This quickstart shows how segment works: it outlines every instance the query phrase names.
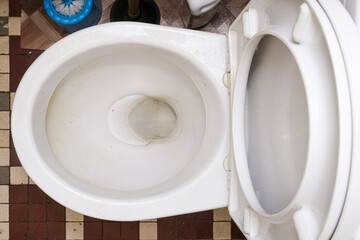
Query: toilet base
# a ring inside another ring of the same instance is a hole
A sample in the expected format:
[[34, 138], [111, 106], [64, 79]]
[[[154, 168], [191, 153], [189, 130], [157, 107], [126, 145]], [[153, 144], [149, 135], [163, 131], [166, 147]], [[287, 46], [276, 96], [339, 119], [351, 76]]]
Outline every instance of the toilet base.
[[110, 20], [111, 22], [122, 21], [129, 21], [140, 22], [156, 24], [160, 24], [160, 12], [158, 7], [154, 1], [152, 0], [140, 0], [139, 3], [139, 7], [140, 13], [139, 17], [135, 19], [131, 19], [128, 15], [128, 0], [117, 0], [114, 4], [111, 10], [110, 16]]

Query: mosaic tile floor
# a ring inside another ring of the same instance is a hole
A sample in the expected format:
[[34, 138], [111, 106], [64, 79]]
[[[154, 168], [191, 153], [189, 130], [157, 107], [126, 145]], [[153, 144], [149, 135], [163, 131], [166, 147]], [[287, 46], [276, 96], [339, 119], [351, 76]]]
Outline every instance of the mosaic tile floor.
[[[35, 240], [46, 239], [103, 239], [107, 240], [116, 239], [161, 239], [165, 240], [178, 239], [245, 239], [228, 214], [227, 209], [219, 209], [197, 213], [138, 222], [119, 222], [105, 221], [84, 216], [65, 208], [50, 198], [37, 187], [27, 175], [18, 159], [11, 140], [10, 123], [11, 104], [20, 80], [27, 69], [42, 52], [42, 50], [24, 49], [20, 47], [21, 39], [21, 13], [23, 8], [27, 11], [34, 11], [41, 6], [43, 0], [0, 0], [0, 240], [10, 239], [14, 240], [31, 239]], [[245, 5], [246, 0], [223, 0], [218, 13], [209, 25], [205, 26], [202, 30], [214, 32], [224, 33], [228, 27]], [[161, 24], [183, 28], [178, 7], [178, 0], [157, 0], [162, 16]]]

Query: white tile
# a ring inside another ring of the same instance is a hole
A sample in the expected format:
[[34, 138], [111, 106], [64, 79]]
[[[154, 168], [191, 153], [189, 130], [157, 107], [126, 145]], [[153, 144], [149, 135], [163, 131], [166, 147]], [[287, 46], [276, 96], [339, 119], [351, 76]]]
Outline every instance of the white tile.
[[7, 185], [0, 185], [0, 204], [3, 203], [9, 203], [9, 186]]
[[32, 185], [36, 185], [36, 184], [29, 176], [29, 184]]
[[9, 220], [9, 205], [7, 204], [0, 204], [0, 222], [8, 222]]
[[83, 221], [84, 217], [83, 215], [74, 211], [70, 209], [66, 208], [66, 221], [71, 222], [76, 222]]
[[213, 239], [223, 239], [223, 240], [227, 239], [231, 239], [231, 222], [214, 222], [213, 225]]
[[10, 239], [9, 228], [9, 223], [0, 223], [0, 240], [8, 240]]
[[9, 27], [9, 36], [20, 36], [21, 32], [21, 17], [9, 17], [8, 23]]
[[11, 185], [28, 184], [28, 176], [23, 167], [10, 167], [10, 183]]
[[69, 222], [67, 223], [66, 224], [66, 239], [69, 240], [79, 240], [83, 239], [84, 234], [83, 223], [84, 222]]
[[5, 92], [9, 91], [10, 87], [10, 78], [9, 74], [0, 74], [0, 91], [5, 91]]
[[147, 223], [141, 222], [139, 225], [140, 240], [153, 240], [157, 239], [157, 223]]
[[0, 148], [0, 166], [9, 166], [10, 164], [10, 152], [9, 148]]

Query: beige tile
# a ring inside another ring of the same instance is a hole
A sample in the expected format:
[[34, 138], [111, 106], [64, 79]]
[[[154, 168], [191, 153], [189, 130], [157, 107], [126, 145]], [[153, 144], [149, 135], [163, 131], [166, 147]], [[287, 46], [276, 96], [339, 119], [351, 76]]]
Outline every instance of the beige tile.
[[[0, 54], [9, 54], [9, 37], [7, 36], [0, 36]], [[0, 0], [0, 4], [1, 2], [3, 0]], [[0, 11], [1, 13], [1, 9]]]
[[9, 223], [0, 223], [0, 240], [8, 240], [10, 239], [9, 230]]
[[9, 56], [7, 55], [0, 55], [0, 73], [9, 73], [10, 68], [9, 63]]
[[15, 185], [24, 184], [28, 184], [28, 176], [23, 167], [10, 167], [10, 184]]
[[[0, 0], [0, 16], [9, 16], [9, 0]], [[15, 0], [10, 0], [13, 1]]]
[[7, 185], [0, 185], [0, 203], [9, 203], [9, 186]]
[[214, 222], [213, 225], [213, 238], [216, 239], [231, 239], [231, 222]]
[[9, 147], [9, 140], [10, 134], [9, 130], [0, 130], [0, 147]]
[[10, 162], [10, 150], [7, 148], [0, 148], [0, 166], [9, 166]]
[[10, 123], [9, 124], [10, 118], [10, 112], [8, 111], [0, 111], [0, 129], [9, 129]]
[[143, 240], [153, 240], [157, 239], [157, 223], [147, 223], [141, 222], [139, 227], [140, 239]]
[[8, 26], [9, 24], [9, 36], [20, 36], [21, 32], [21, 17], [9, 17]]
[[66, 239], [69, 240], [79, 240], [83, 239], [84, 231], [83, 227], [83, 223], [81, 222], [69, 222], [71, 223], [66, 223]]
[[9, 205], [7, 204], [0, 204], [0, 222], [8, 222], [9, 220]]
[[84, 217], [82, 214], [76, 212], [71, 210], [71, 209], [66, 208], [66, 221], [71, 222], [76, 222], [83, 221]]
[[219, 209], [215, 209], [214, 212], [214, 221], [231, 221], [231, 217], [230, 216], [227, 208], [221, 208]]
[[10, 110], [12, 110], [14, 98], [15, 96], [15, 92], [11, 92], [10, 95]]
[[32, 185], [36, 185], [36, 184], [29, 176], [29, 184]]
[[0, 74], [0, 91], [7, 91], [5, 92], [9, 91], [10, 87], [10, 78], [9, 74]]
[[148, 219], [146, 220], [141, 220], [141, 222], [157, 222], [157, 219]]

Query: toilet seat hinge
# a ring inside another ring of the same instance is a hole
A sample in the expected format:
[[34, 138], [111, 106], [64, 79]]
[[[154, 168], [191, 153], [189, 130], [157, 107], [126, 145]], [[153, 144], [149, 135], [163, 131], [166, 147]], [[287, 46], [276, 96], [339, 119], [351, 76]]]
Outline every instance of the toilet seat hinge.
[[223, 84], [228, 88], [230, 88], [230, 82], [231, 84], [230, 80], [231, 78], [230, 71], [228, 71], [224, 73], [223, 78]]

